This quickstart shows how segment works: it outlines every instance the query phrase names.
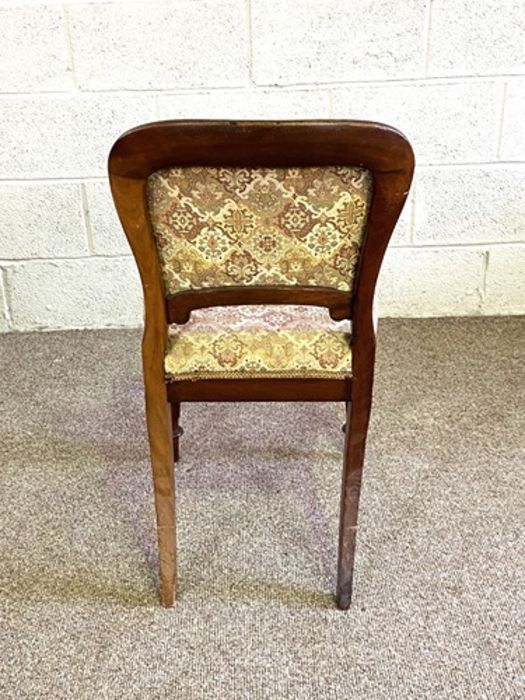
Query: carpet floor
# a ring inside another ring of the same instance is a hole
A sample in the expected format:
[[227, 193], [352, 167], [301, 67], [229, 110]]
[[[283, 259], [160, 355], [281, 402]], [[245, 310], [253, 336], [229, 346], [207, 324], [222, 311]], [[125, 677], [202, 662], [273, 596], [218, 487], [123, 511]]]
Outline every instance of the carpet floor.
[[187, 404], [182, 407], [181, 461], [178, 466], [179, 601], [168, 611], [158, 604], [155, 526], [142, 396], [139, 332], [110, 330], [0, 335], [0, 510], [1, 698], [289, 699], [521, 698], [525, 696], [524, 377], [525, 318], [384, 320], [380, 323], [375, 398], [362, 495], [353, 605], [347, 613], [336, 610], [333, 600], [344, 407], [336, 404]]

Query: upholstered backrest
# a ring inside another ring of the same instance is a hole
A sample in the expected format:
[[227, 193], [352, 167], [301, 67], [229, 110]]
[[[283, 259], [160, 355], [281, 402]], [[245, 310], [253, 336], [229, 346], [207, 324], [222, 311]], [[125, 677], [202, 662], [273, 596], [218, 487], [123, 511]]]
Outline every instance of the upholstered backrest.
[[292, 285], [329, 287], [345, 291], [351, 290], [365, 228], [371, 198], [372, 180], [370, 172], [359, 167], [324, 166], [284, 168], [174, 167], [156, 171], [147, 180], [148, 208], [161, 266], [165, 294], [169, 297], [181, 291], [214, 287], [256, 285]]

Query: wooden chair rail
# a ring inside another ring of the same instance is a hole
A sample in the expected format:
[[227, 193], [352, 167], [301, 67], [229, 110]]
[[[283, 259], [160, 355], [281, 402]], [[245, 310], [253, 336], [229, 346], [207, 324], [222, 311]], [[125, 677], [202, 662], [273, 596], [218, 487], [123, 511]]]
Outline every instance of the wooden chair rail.
[[274, 167], [337, 165], [361, 166], [379, 173], [392, 174], [406, 172], [413, 162], [413, 154], [404, 135], [392, 127], [377, 123], [339, 120], [297, 121], [257, 121], [194, 120], [157, 122], [138, 127], [123, 134], [114, 145], [110, 154], [110, 171], [113, 175], [142, 179], [160, 169], [173, 166]]
[[261, 304], [276, 304], [309, 305], [325, 307], [329, 308], [330, 316], [335, 320], [342, 320], [351, 317], [351, 294], [347, 292], [331, 288], [283, 285], [279, 286], [257, 286], [233, 286], [217, 288], [209, 288], [180, 292], [166, 299], [166, 313], [168, 322], [182, 324], [188, 322], [192, 310], [202, 308], [217, 306]]
[[211, 402], [232, 401], [237, 402], [258, 401], [262, 402], [275, 401], [303, 401], [307, 402], [324, 401], [351, 401], [351, 377], [345, 379], [285, 378], [244, 379], [213, 379], [173, 381], [167, 384], [168, 398], [170, 402], [179, 403], [183, 401], [192, 402]]

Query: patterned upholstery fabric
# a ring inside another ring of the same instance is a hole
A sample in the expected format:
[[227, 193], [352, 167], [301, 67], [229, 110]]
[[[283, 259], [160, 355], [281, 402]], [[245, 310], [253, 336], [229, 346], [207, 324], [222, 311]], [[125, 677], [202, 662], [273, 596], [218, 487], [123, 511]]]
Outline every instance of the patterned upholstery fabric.
[[148, 180], [148, 206], [159, 253], [166, 295], [170, 296], [182, 290], [231, 285], [299, 285], [324, 286], [350, 291], [364, 231], [371, 193], [371, 177], [368, 171], [355, 167], [326, 166], [301, 168], [234, 168], [190, 167], [165, 169], [152, 174]]
[[350, 321], [334, 322], [324, 308], [301, 306], [254, 306], [218, 307], [193, 311], [189, 323], [171, 327], [165, 362], [166, 377], [171, 381], [188, 379], [305, 377], [316, 378], [342, 378], [351, 374]]

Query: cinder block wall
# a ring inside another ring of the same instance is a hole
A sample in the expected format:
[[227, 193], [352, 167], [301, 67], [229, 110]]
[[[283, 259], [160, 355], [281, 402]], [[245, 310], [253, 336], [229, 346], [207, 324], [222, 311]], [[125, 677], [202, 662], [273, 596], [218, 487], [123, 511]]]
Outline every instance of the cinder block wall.
[[403, 129], [412, 140], [419, 161], [413, 195], [396, 230], [380, 281], [380, 315], [413, 316], [524, 313], [525, 223], [525, 9], [521, 0], [273, 0], [176, 0], [169, 2], [0, 3], [0, 327], [1, 331], [138, 325], [142, 319], [138, 275], [111, 205], [106, 178], [106, 156], [113, 141], [125, 128], [160, 118], [204, 117], [257, 118], [354, 118], [382, 120]]

